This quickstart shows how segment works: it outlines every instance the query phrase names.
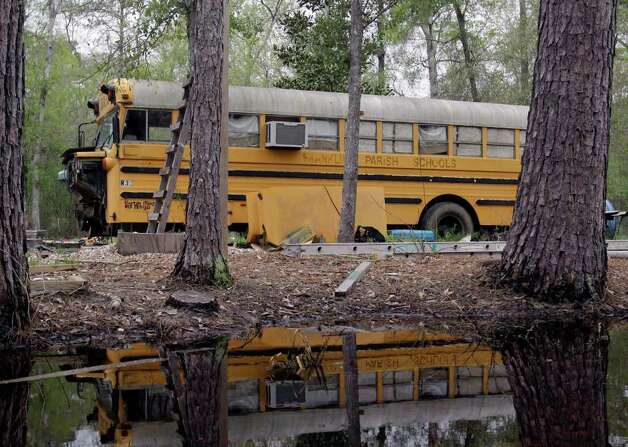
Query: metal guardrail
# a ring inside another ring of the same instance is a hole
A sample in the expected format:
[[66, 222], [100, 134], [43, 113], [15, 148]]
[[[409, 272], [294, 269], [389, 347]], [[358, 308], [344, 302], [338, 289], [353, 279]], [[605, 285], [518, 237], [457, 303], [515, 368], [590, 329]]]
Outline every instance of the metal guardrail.
[[[504, 249], [506, 241], [450, 242], [420, 242], [373, 243], [321, 243], [299, 244], [287, 244], [283, 246], [285, 254], [292, 256], [313, 255], [368, 255], [372, 254], [389, 255], [428, 254], [455, 254], [464, 255], [485, 254], [489, 255], [500, 254]], [[606, 249], [610, 252], [628, 252], [628, 240], [609, 240]]]

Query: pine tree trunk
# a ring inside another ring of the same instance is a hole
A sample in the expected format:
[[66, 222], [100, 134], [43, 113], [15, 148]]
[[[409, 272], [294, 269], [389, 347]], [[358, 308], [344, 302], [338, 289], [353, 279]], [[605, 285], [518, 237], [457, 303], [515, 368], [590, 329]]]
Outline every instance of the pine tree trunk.
[[426, 42], [426, 48], [428, 67], [429, 86], [430, 92], [430, 98], [438, 98], [439, 94], [438, 79], [438, 71], [435, 40], [433, 34], [433, 25], [432, 22], [420, 25], [422, 31]]
[[[0, 386], [0, 447], [19, 447], [26, 446], [27, 436], [27, 410], [28, 394], [29, 388], [28, 383], [17, 383], [19, 384], [4, 385]], [[28, 376], [31, 370], [31, 358], [30, 353], [23, 351], [0, 351], [0, 380], [5, 380]]]
[[538, 54], [535, 65], [533, 97], [528, 122], [528, 145], [523, 154], [521, 175], [514, 215], [502, 261], [502, 270], [507, 278], [512, 278], [515, 285], [545, 301], [579, 301], [602, 297], [605, 291], [607, 263], [604, 235], [604, 207], [610, 116], [610, 93], [615, 36], [616, 0], [575, 0], [567, 2], [556, 0], [542, 0], [540, 9]]
[[0, 340], [4, 340], [11, 332], [20, 331], [28, 327], [30, 319], [28, 285], [28, 267], [25, 255], [26, 251], [24, 208], [24, 182], [23, 161], [21, 148], [23, 119], [24, 73], [24, 51], [22, 38], [24, 17], [24, 0], [0, 0], [0, 10], [4, 16], [0, 24], [0, 258]]
[[465, 69], [469, 83], [472, 99], [475, 103], [480, 101], [475, 74], [475, 65], [471, 53], [467, 29], [466, 28], [466, 18], [464, 13], [462, 10], [458, 0], [454, 0], [453, 4], [459, 28], [458, 38], [463, 48], [464, 61]]
[[225, 286], [231, 283], [227, 262], [227, 184], [227, 139], [227, 55], [226, 51], [227, 13], [226, 0], [194, 0], [189, 13], [192, 81], [189, 92], [185, 120], [189, 121], [191, 156], [191, 167], [186, 216], [186, 231], [183, 247], [175, 266], [174, 276], [195, 283]]
[[608, 334], [605, 325], [597, 322], [547, 322], [532, 330], [526, 328], [516, 333], [505, 334], [505, 342], [501, 349], [513, 394], [513, 400], [519, 424], [522, 447], [570, 447], [574, 446], [607, 447], [608, 429], [605, 396], [605, 385], [608, 357]]
[[33, 149], [32, 164], [31, 168], [32, 174], [31, 203], [31, 210], [30, 214], [31, 228], [38, 231], [41, 228], [40, 215], [40, 183], [39, 170], [42, 159], [43, 151], [43, 142], [42, 133], [44, 126], [46, 105], [49, 86], [50, 68], [51, 68], [54, 49], [54, 28], [61, 1], [59, 0], [48, 0], [48, 20], [46, 30], [46, 52], [43, 71], [42, 81], [40, 92], [38, 118], [39, 131]]
[[[179, 414], [179, 430], [183, 436], [185, 447], [226, 447], [228, 439], [227, 424], [228, 405], [227, 400], [227, 347], [228, 339], [218, 341], [210, 348], [186, 351], [178, 355], [172, 352], [167, 354], [168, 362], [168, 379], [173, 385], [176, 402], [176, 407]], [[179, 369], [183, 371], [184, 383], [179, 381]]]
[[348, 88], [349, 100], [344, 161], [344, 169], [342, 199], [338, 238], [338, 242], [353, 242], [355, 233], [355, 223], [358, 169], [359, 123], [360, 118], [361, 84], [361, 52], [363, 32], [362, 25], [362, 11], [361, 0], [351, 0], [351, 7], [350, 67]]
[[526, 0], [519, 0], [519, 41], [520, 49], [519, 47], [520, 73], [520, 81], [521, 99], [529, 99], [530, 79], [530, 75], [529, 71], [527, 34], [528, 24], [528, 20]]

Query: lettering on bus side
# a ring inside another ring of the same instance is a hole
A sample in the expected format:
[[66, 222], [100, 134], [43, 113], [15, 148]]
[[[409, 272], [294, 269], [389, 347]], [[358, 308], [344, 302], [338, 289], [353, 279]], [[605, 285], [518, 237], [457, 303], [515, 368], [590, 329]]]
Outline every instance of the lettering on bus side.
[[414, 167], [424, 169], [452, 169], [456, 168], [456, 159], [440, 158], [424, 158], [414, 158]]
[[365, 359], [362, 364], [362, 361], [358, 361], [358, 365], [363, 367], [364, 369], [369, 370], [395, 369], [400, 367], [399, 359], [391, 358], [385, 358], [383, 359]]
[[154, 205], [154, 200], [128, 200], [124, 199], [124, 208], [132, 210], [143, 210], [143, 211], [152, 209]]
[[449, 353], [441, 353], [431, 354], [425, 353], [427, 354], [417, 354], [412, 357], [413, 363], [417, 366], [429, 366], [452, 365], [456, 365], [456, 355]]
[[365, 164], [368, 165], [382, 167], [395, 167], [399, 166], [399, 161], [398, 157], [394, 156], [382, 155], [376, 154], [378, 155], [365, 155]]
[[342, 164], [344, 163], [342, 154], [336, 153], [312, 153], [304, 152], [303, 158], [307, 162], [318, 164]]

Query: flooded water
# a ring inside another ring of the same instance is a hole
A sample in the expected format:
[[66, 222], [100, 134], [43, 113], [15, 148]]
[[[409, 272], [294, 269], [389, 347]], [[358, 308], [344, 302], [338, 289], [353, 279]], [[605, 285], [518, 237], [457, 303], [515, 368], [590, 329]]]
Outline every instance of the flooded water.
[[[362, 443], [371, 446], [519, 446], [519, 431], [509, 384], [500, 354], [485, 346], [472, 345], [446, 335], [428, 334], [420, 330], [376, 333], [357, 333], [358, 392]], [[248, 342], [229, 341], [227, 374], [228, 426], [229, 446], [348, 446], [341, 337], [283, 329], [270, 329]], [[166, 375], [158, 362], [104, 370], [33, 382], [29, 390], [27, 446], [108, 446], [183, 446], [177, 430], [176, 401], [166, 385]], [[628, 328], [611, 330], [606, 388], [610, 445], [628, 446]], [[31, 375], [82, 367], [158, 357], [159, 349], [144, 345], [136, 345], [124, 350], [94, 350], [72, 357], [41, 357], [36, 359]]]

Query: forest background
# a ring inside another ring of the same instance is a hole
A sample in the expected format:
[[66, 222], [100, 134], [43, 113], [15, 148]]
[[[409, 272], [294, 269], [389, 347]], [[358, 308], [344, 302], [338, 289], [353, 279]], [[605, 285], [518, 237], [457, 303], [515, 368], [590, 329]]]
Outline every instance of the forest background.
[[[187, 74], [187, 47], [186, 24], [173, 7], [177, 0], [32, 0], [27, 3], [26, 43], [26, 119], [24, 133], [28, 189], [27, 210], [31, 209], [35, 173], [38, 178], [41, 226], [54, 236], [70, 236], [78, 233], [71, 197], [64, 184], [57, 180], [57, 174], [62, 168], [60, 156], [64, 150], [76, 146], [78, 124], [93, 119], [86, 103], [95, 97], [100, 82], [117, 77], [183, 81]], [[365, 28], [363, 83], [365, 93], [413, 96], [528, 105], [536, 50], [538, 0], [364, 0]], [[349, 0], [230, 0], [229, 84], [345, 92], [349, 65]], [[618, 37], [614, 70], [612, 123], [608, 178], [608, 198], [620, 209], [628, 209], [628, 133], [626, 118], [628, 111], [628, 1], [620, 0], [617, 21]], [[628, 222], [624, 222], [622, 233], [628, 233]]]

